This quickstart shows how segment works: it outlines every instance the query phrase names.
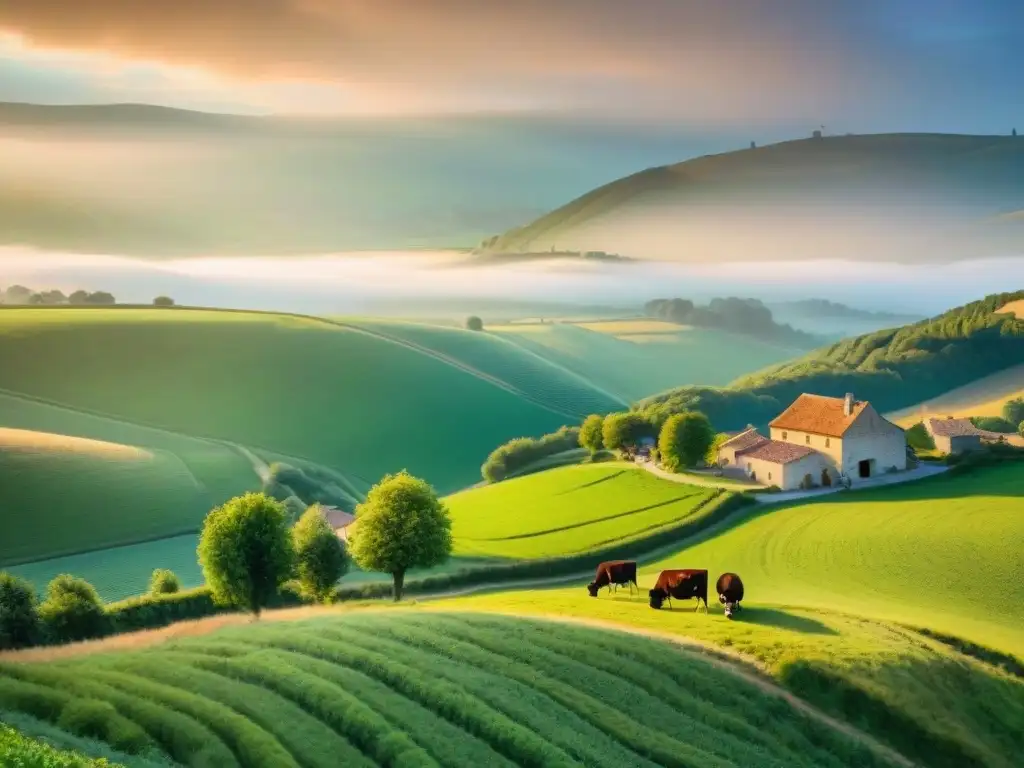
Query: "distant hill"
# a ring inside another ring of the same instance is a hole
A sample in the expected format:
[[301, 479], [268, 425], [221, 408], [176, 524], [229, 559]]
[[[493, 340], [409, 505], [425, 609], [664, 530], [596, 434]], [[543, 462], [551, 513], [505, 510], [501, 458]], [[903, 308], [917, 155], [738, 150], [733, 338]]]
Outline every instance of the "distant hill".
[[702, 157], [677, 164], [650, 168], [597, 188], [524, 226], [507, 231], [491, 243], [490, 250], [521, 253], [555, 250], [603, 250], [631, 257], [697, 263], [846, 259], [859, 263], [875, 261], [930, 263], [1004, 253], [1024, 246], [1024, 220], [1018, 213], [1024, 206], [1024, 137], [923, 134], [881, 134], [806, 139]]
[[635, 406], [655, 419], [680, 410], [695, 409], [705, 411], [719, 430], [738, 429], [749, 423], [764, 425], [803, 391], [839, 397], [850, 391], [859, 399], [870, 400], [879, 411], [889, 412], [910, 406], [1024, 362], [1024, 321], [1012, 312], [1000, 312], [1007, 304], [1024, 299], [1024, 290], [1013, 293], [993, 295], [915, 324], [847, 339], [794, 360], [738, 379], [727, 388], [681, 387], [642, 401]]
[[830, 319], [874, 320], [881, 321], [890, 321], [900, 324], [922, 320], [921, 316], [891, 312], [871, 311], [852, 307], [825, 299], [807, 299], [794, 301], [771, 303], [767, 305], [774, 311], [778, 311], [798, 313], [806, 316]]

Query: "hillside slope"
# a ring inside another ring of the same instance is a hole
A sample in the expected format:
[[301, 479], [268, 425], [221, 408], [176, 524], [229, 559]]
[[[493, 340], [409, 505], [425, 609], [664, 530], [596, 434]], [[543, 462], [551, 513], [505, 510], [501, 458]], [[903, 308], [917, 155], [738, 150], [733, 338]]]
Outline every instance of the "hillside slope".
[[916, 404], [1024, 362], [1024, 322], [1013, 314], [999, 311], [1008, 304], [1024, 297], [1024, 290], [1013, 293], [992, 295], [919, 323], [847, 339], [797, 359], [742, 377], [723, 389], [682, 387], [639, 402], [637, 407], [657, 419], [669, 413], [693, 408], [704, 411], [719, 430], [740, 429], [749, 423], [766, 424], [802, 392], [840, 397], [851, 391], [858, 399], [869, 400], [879, 412], [895, 411]]
[[1024, 230], [1017, 219], [999, 215], [1024, 205], [1024, 140], [1013, 137], [923, 134], [880, 134], [791, 141], [758, 148], [701, 157], [674, 165], [651, 168], [593, 190], [529, 224], [506, 232], [489, 248], [498, 252], [605, 251], [636, 257], [698, 263], [756, 260], [850, 259], [857, 261], [935, 262], [997, 253], [1024, 242]]

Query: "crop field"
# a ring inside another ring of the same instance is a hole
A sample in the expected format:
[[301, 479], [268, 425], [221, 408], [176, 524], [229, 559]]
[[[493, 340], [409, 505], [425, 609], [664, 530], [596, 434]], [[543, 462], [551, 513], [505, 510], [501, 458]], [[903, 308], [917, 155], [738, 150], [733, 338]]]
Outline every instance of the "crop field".
[[664, 321], [649, 319], [620, 319], [573, 323], [578, 327], [588, 330], [609, 335], [624, 341], [633, 341], [639, 338], [642, 341], [648, 341], [658, 337], [664, 337], [668, 340], [675, 341], [677, 336], [693, 331], [693, 327]]
[[[513, 341], [524, 348], [577, 374], [602, 390], [626, 401], [632, 402], [673, 387], [688, 385], [725, 385], [742, 375], [798, 356], [798, 352], [729, 333], [710, 329], [687, 329], [674, 325], [675, 333], [649, 331], [667, 325], [657, 321], [642, 320], [584, 324], [550, 323], [532, 325], [518, 324], [487, 326], [487, 331]], [[637, 329], [635, 336], [625, 334], [629, 329]]]
[[638, 468], [617, 464], [596, 464], [563, 467], [462, 492], [445, 499], [452, 517], [456, 554], [467, 555], [530, 559], [579, 553], [613, 543], [637, 538], [684, 519], [713, 497], [714, 490], [662, 480]]
[[[0, 389], [16, 395], [29, 395], [78, 410], [191, 436], [238, 443], [254, 451], [282, 454], [317, 463], [367, 483], [404, 468], [429, 480], [444, 494], [478, 481], [480, 464], [495, 446], [515, 436], [544, 434], [564, 424], [567, 418], [438, 357], [372, 334], [320, 320], [242, 312], [56, 308], [0, 311]], [[88, 437], [145, 446], [143, 442], [84, 434]], [[46, 431], [75, 435], [75, 431], [53, 424]], [[0, 410], [0, 424], [33, 429], [44, 427], [8, 423]]]
[[163, 755], [185, 766], [263, 767], [319, 766], [595, 766], [826, 767], [891, 765], [861, 741], [801, 711], [748, 678], [697, 655], [683, 653], [655, 640], [586, 628], [499, 617], [411, 611], [385, 611], [278, 624], [231, 627], [207, 636], [180, 640], [145, 650], [108, 653], [60, 661], [0, 665], [0, 707], [50, 722], [70, 732], [84, 731], [123, 752]]
[[887, 415], [889, 419], [905, 428], [930, 417], [1001, 416], [1003, 406], [1008, 400], [1024, 397], [1024, 365], [1018, 365], [988, 376], [932, 399]]
[[564, 413], [579, 417], [596, 412], [607, 412], [623, 408], [627, 403], [613, 395], [603, 392], [586, 379], [520, 346], [500, 335], [432, 325], [397, 321], [360, 319], [349, 321], [363, 328], [411, 343], [461, 363], [505, 383], [528, 397]]

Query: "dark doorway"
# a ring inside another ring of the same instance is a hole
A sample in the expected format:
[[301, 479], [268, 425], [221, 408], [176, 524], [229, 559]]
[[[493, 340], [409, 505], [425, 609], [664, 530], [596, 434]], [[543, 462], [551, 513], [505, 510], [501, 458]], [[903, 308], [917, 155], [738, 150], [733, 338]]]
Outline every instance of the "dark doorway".
[[824, 487], [830, 487], [832, 483], [830, 475], [828, 469], [823, 469], [821, 477], [821, 485]]
[[871, 460], [863, 460], [859, 462], [859, 478], [867, 478], [871, 476]]

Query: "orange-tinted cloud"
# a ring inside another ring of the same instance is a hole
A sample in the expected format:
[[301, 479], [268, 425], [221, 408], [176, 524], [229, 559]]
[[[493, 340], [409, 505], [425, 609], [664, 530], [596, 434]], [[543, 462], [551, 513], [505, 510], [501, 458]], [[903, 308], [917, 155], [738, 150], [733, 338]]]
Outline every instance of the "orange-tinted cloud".
[[201, 67], [226, 77], [266, 81], [297, 79], [337, 83], [361, 91], [373, 90], [420, 99], [431, 91], [442, 101], [458, 100], [479, 106], [502, 101], [534, 105], [603, 108], [617, 102], [620, 108], [708, 118], [777, 113], [800, 118], [821, 112], [855, 86], [864, 71], [842, 48], [835, 23], [814, 0], [792, 0], [783, 14], [774, 3], [746, 0], [719, 2], [696, 0], [278, 0], [4, 0], [0, 5], [0, 30], [17, 34], [36, 47], [99, 51], [125, 58]]

